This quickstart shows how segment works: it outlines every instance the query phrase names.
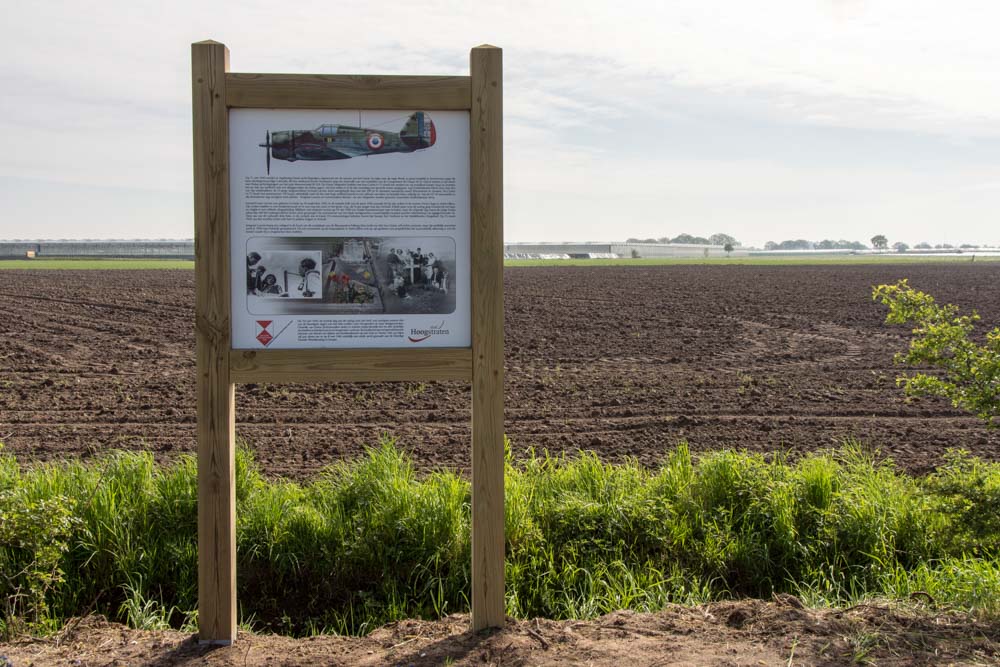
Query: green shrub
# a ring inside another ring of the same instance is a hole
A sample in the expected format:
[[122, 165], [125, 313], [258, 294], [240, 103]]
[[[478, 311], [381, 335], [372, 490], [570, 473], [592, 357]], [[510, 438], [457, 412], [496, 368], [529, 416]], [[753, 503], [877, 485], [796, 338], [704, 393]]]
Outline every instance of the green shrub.
[[940, 540], [948, 544], [949, 553], [973, 556], [995, 556], [1000, 553], [1000, 465], [986, 463], [958, 449], [946, 454], [945, 463], [923, 481], [923, 486], [928, 496], [928, 505], [933, 511], [932, 515], [925, 517], [925, 522], [934, 522]]
[[8, 636], [22, 629], [41, 630], [51, 626], [51, 617], [48, 599], [50, 593], [64, 583], [63, 556], [68, 549], [69, 537], [76, 519], [72, 515], [71, 500], [58, 495], [48, 498], [35, 498], [21, 488], [0, 491], [0, 562], [4, 566], [0, 570], [0, 603], [3, 615], [0, 619], [0, 635]]
[[985, 343], [981, 345], [970, 339], [980, 316], [974, 311], [969, 315], [959, 315], [957, 307], [951, 304], [937, 305], [931, 295], [912, 289], [904, 278], [895, 285], [881, 285], [873, 288], [873, 298], [890, 307], [885, 322], [892, 324], [912, 324], [914, 337], [907, 352], [896, 354], [896, 362], [917, 366], [926, 365], [941, 369], [942, 375], [919, 373], [897, 378], [909, 396], [934, 395], [948, 398], [955, 407], [971, 412], [991, 426], [1000, 425], [1000, 326], [985, 334]]

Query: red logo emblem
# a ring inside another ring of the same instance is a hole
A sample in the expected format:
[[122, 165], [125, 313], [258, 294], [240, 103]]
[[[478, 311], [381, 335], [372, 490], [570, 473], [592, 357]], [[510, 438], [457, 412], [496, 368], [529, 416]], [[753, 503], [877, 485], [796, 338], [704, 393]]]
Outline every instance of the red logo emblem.
[[256, 321], [256, 323], [260, 329], [260, 330], [256, 336], [257, 340], [264, 346], [267, 347], [274, 337], [268, 330], [273, 321], [268, 320], [266, 321]]

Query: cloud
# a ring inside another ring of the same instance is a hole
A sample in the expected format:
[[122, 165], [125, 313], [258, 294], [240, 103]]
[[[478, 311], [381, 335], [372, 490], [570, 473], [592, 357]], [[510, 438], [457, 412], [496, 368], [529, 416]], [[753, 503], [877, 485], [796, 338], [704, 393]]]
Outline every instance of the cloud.
[[[889, 213], [917, 220], [941, 220], [946, 206], [954, 206], [969, 234], [986, 233], [988, 215], [957, 197], [942, 196], [922, 214], [921, 197], [944, 183], [954, 191], [971, 183], [992, 183], [1000, 139], [1000, 86], [997, 79], [999, 5], [985, 0], [968, 0], [959, 7], [921, 0], [736, 3], [725, 0], [594, 3], [576, 1], [481, 3], [392, 1], [341, 6], [315, 1], [276, 6], [262, 1], [161, 3], [146, 0], [87, 3], [56, 1], [7, 7], [0, 36], [12, 56], [0, 61], [0, 132], [5, 137], [0, 176], [48, 183], [52, 191], [83, 198], [83, 188], [121, 187], [135, 192], [160, 193], [174, 215], [190, 215], [176, 204], [190, 193], [190, 42], [212, 37], [229, 44], [235, 71], [464, 74], [470, 47], [486, 41], [504, 47], [508, 237], [515, 238], [565, 238], [585, 229], [591, 237], [634, 234], [624, 226], [686, 225], [678, 231], [703, 232], [726, 221], [763, 238], [783, 219], [833, 236], [845, 217], [869, 221]], [[19, 200], [19, 215], [49, 219], [43, 201]], [[144, 199], [136, 194], [110, 219], [131, 219]], [[994, 190], [985, 187], [977, 206], [995, 206]], [[103, 206], [116, 207], [116, 197], [93, 195]], [[0, 236], [17, 236], [6, 222]], [[883, 185], [892, 182], [893, 207]], [[99, 216], [96, 204], [83, 213]]]

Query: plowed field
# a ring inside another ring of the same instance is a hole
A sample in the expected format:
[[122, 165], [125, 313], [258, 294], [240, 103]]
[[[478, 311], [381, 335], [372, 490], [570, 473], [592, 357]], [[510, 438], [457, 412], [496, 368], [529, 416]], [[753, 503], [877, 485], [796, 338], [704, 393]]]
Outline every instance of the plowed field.
[[[896, 385], [892, 354], [905, 347], [909, 331], [883, 325], [884, 309], [870, 301], [871, 285], [904, 278], [943, 301], [976, 308], [991, 326], [1000, 320], [1000, 263], [906, 265], [589, 267], [511, 268], [506, 269], [506, 430], [518, 453], [532, 446], [556, 452], [592, 449], [611, 462], [633, 456], [651, 465], [682, 438], [696, 451], [728, 447], [801, 453], [855, 438], [881, 449], [910, 471], [924, 471], [936, 465], [947, 447], [962, 447], [988, 459], [1000, 459], [1000, 435], [935, 398], [906, 403]], [[187, 271], [4, 271], [0, 295], [0, 441], [24, 461], [82, 457], [113, 448], [150, 449], [163, 458], [194, 449], [194, 275]], [[406, 383], [359, 385], [248, 385], [237, 389], [238, 433], [254, 446], [267, 473], [300, 476], [357, 453], [384, 433], [394, 434], [422, 468], [466, 468], [469, 460], [469, 390], [465, 384]]]

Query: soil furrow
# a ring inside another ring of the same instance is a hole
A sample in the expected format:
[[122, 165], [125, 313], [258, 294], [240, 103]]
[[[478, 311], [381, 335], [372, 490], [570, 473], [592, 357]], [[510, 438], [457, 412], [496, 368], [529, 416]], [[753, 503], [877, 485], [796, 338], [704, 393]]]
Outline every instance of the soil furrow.
[[[940, 301], [977, 309], [991, 327], [1000, 321], [1000, 264], [952, 264], [767, 267], [707, 266], [506, 269], [505, 274], [506, 430], [518, 454], [535, 445], [556, 454], [590, 448], [611, 461], [632, 457], [653, 466], [682, 439], [696, 452], [726, 447], [798, 453], [828, 448], [850, 437], [879, 448], [911, 472], [932, 469], [948, 447], [961, 447], [990, 460], [1000, 459], [1000, 435], [939, 399], [906, 402], [896, 383], [892, 355], [907, 345], [908, 329], [884, 325], [884, 311], [870, 300], [871, 286], [905, 277]], [[0, 438], [8, 451], [26, 460], [50, 460], [118, 448], [149, 449], [162, 459], [194, 450], [194, 279], [190, 271], [21, 271], [8, 273], [0, 309], [14, 316], [0, 319]], [[421, 468], [468, 468], [470, 391], [466, 383], [380, 383], [361, 385], [240, 385], [237, 390], [238, 434], [254, 446], [266, 473], [300, 477], [341, 459], [357, 456], [384, 433], [394, 434]]]

